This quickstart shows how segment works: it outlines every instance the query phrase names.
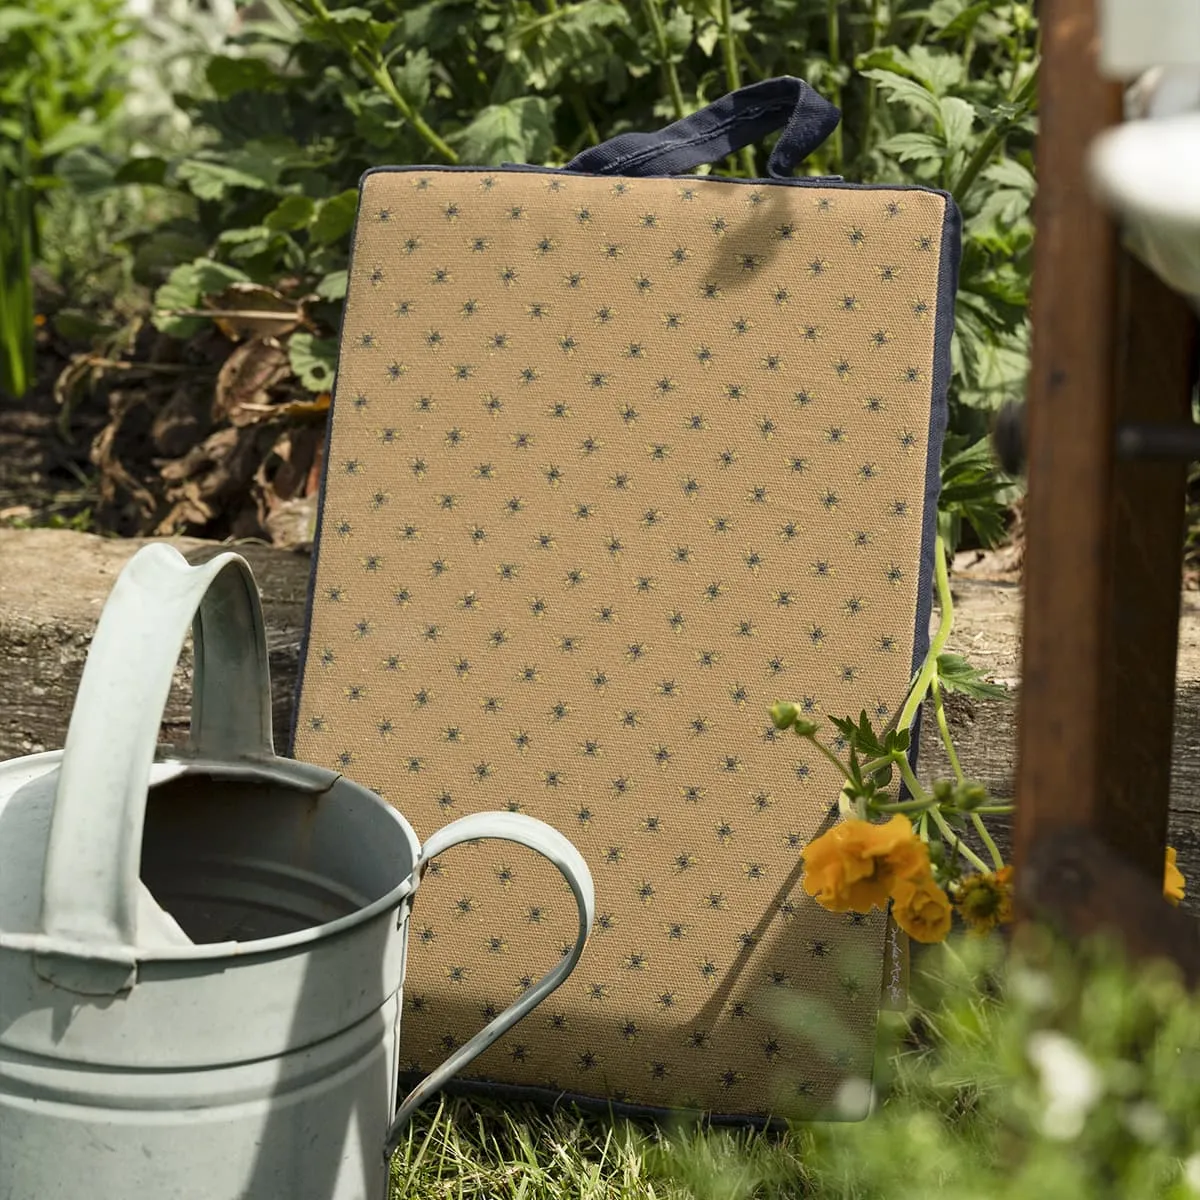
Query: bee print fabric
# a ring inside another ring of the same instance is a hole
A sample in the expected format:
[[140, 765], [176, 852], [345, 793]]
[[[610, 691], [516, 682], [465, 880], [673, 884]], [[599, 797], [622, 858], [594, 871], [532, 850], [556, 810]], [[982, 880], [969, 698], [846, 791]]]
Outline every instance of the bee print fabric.
[[[826, 759], [770, 725], [770, 704], [795, 697], [813, 717], [892, 713], [927, 642], [932, 543], [957, 227], [949, 199], [936, 191], [675, 178], [614, 178], [528, 170], [383, 169], [363, 179], [331, 425], [294, 753], [373, 788], [404, 813], [421, 838], [464, 813], [508, 808], [542, 818], [574, 840], [596, 877], [598, 921], [582, 961], [564, 985], [471, 1066], [472, 1081], [646, 1108], [696, 1108], [717, 1117], [864, 1116], [863, 1090], [843, 1083], [870, 1078], [884, 970], [885, 915], [827, 913], [802, 891], [802, 848], [837, 818], [838, 773]], [[519, 848], [490, 842], [454, 849], [431, 867], [414, 901], [402, 1033], [402, 1069], [427, 1071], [546, 972], [573, 942], [574, 904], [554, 870]]]

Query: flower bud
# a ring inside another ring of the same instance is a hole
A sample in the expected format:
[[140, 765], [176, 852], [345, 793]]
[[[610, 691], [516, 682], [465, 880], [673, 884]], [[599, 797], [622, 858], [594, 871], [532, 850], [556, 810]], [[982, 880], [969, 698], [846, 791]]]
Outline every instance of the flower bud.
[[770, 710], [771, 719], [775, 728], [782, 731], [787, 729], [793, 725], [799, 717], [800, 711], [799, 707], [793, 702], [779, 701]]
[[987, 802], [989, 798], [986, 788], [979, 783], [965, 783], [954, 790], [954, 798], [956, 806], [962, 811], [971, 812]]
[[934, 798], [940, 805], [951, 801], [954, 791], [954, 786], [951, 780], [945, 779], [939, 779], [934, 784], [932, 790], [932, 794]]

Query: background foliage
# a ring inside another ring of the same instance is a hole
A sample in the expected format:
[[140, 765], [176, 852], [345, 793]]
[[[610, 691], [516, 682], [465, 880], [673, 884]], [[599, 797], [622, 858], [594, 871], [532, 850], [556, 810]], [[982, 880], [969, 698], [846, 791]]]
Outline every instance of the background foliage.
[[[144, 20], [135, 26], [143, 47], [123, 146], [94, 141], [70, 161], [53, 164], [82, 202], [58, 214], [53, 274], [67, 285], [65, 333], [89, 331], [106, 352], [151, 353], [128, 329], [131, 318], [149, 313], [154, 330], [201, 350], [183, 359], [211, 372], [246, 338], [267, 335], [263, 326], [235, 320], [221, 329], [205, 311], [278, 311], [286, 317], [269, 331], [286, 350], [288, 368], [257, 400], [294, 406], [321, 397], [330, 383], [358, 178], [370, 167], [391, 163], [564, 163], [581, 149], [627, 129], [653, 129], [751, 81], [785, 73], [805, 78], [844, 110], [843, 126], [801, 170], [865, 181], [913, 181], [949, 189], [963, 210], [966, 227], [953, 359], [951, 438], [946, 448], [954, 483], [944, 501], [944, 532], [953, 545], [967, 523], [985, 543], [1004, 530], [1003, 506], [1014, 495], [979, 444], [995, 406], [1021, 393], [1026, 371], [1038, 35], [1030, 0], [999, 4], [958, 0], [772, 0], [744, 8], [731, 0], [369, 0], [351, 6], [326, 0], [225, 0], [212, 19]], [[121, 469], [157, 500], [133, 505], [163, 531], [229, 532], [200, 518], [221, 506], [205, 492], [191, 516], [163, 517], [162, 488], [124, 459]], [[766, 145], [713, 167], [715, 174], [757, 175], [764, 165]], [[114, 0], [89, 0], [81, 11], [110, 14]], [[113, 495], [131, 492], [108, 470]], [[147, 74], [146, 62], [158, 63], [157, 93]], [[159, 2], [192, 13], [183, 0]]]

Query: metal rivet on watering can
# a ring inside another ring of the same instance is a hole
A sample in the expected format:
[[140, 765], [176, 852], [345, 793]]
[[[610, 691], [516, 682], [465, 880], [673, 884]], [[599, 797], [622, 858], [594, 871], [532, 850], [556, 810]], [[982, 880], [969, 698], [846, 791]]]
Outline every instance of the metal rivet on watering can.
[[[388, 1155], [411, 1111], [564, 981], [581, 955], [595, 912], [592, 880], [580, 853], [553, 828], [518, 813], [482, 813], [451, 823], [420, 846], [410, 825], [374, 793], [332, 772], [274, 756], [266, 648], [257, 590], [245, 560], [229, 553], [192, 568], [174, 549], [158, 542], [135, 554], [117, 580], [96, 630], [63, 749], [0, 763], [0, 1194], [7, 1200], [65, 1200], [85, 1192], [91, 1200], [385, 1200]], [[575, 947], [542, 980], [462, 1047], [396, 1107], [396, 1073], [409, 905], [426, 862], [452, 846], [482, 837], [517, 841], [549, 859], [568, 880], [579, 909]], [[191, 739], [187, 749], [155, 748], [161, 717], [189, 625], [195, 634], [195, 673]]]

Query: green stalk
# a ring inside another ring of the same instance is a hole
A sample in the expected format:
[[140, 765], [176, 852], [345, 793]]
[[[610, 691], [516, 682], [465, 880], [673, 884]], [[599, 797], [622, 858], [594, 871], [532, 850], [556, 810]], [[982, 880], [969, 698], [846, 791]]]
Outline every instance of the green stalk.
[[22, 137], [18, 176], [14, 178], [0, 166], [0, 391], [18, 400], [27, 394], [33, 379], [35, 336], [32, 270], [34, 255], [34, 212], [29, 182], [32, 171], [26, 139]]
[[[828, 53], [834, 81], [829, 99], [840, 110], [842, 106], [842, 88], [836, 77], [840, 64], [840, 30], [839, 11], [841, 0], [827, 0]], [[838, 174], [842, 171], [844, 153], [843, 126], [840, 122], [832, 135], [831, 148], [833, 163], [831, 173]]]
[[1023, 24], [1014, 40], [1014, 53], [1011, 76], [1006, 93], [1011, 99], [1015, 95], [1020, 68], [1023, 63], [1027, 27]]
[[993, 861], [994, 869], [998, 871], [1003, 868], [1004, 863], [995, 842], [987, 830], [985, 825], [977, 811], [973, 811], [969, 815], [979, 836], [984, 843]]
[[917, 711], [936, 676], [938, 658], [948, 642], [953, 627], [953, 605], [950, 590], [944, 541], [939, 533], [935, 540], [935, 580], [939, 604], [940, 616], [939, 628], [933, 639], [928, 653], [914, 681], [896, 724], [897, 728], [905, 729], [910, 728]]
[[687, 114], [681, 85], [676, 65], [670, 58], [665, 27], [659, 7], [659, 0], [643, 0], [643, 6], [652, 31], [657, 43], [663, 69], [676, 118], [681, 119]]
[[965, 779], [956, 750], [952, 741], [945, 712], [943, 690], [935, 672], [931, 691], [934, 699], [936, 717], [940, 735], [949, 760], [958, 783], [963, 784]]
[[[896, 761], [901, 774], [915, 798], [930, 799], [921, 786], [905, 757], [899, 756]], [[926, 810], [926, 815], [932, 818], [945, 840], [952, 843], [956, 841], [957, 835], [947, 823], [936, 805], [933, 805]], [[988, 868], [981, 858], [960, 840], [957, 840], [957, 851], [982, 872], [987, 872]]]
[[[957, 180], [948, 188], [960, 206], [979, 176], [999, 149], [1016, 122], [1012, 119], [1005, 119], [998, 122], [980, 141], [974, 153]], [[1037, 91], [1038, 72], [1036, 69], [1021, 87], [1013, 100], [1023, 111], [1027, 110]]]
[[754, 80], [761, 81], [769, 77], [769, 73], [760, 66], [745, 43], [744, 39], [738, 38], [737, 43], [738, 52], [742, 62]]
[[[738, 90], [742, 85], [738, 57], [736, 40], [732, 25], [732, 0], [720, 0], [720, 19], [722, 38], [722, 46], [727, 88], [730, 92]], [[747, 178], [757, 178], [757, 171], [754, 150], [748, 145], [740, 151], [740, 160], [743, 172]]]
[[[878, 88], [875, 80], [870, 80], [868, 86], [862, 135], [860, 140], [859, 161], [864, 164], [869, 153], [875, 124], [878, 99]], [[880, 0], [871, 0], [871, 52], [878, 50], [882, 31], [879, 19]]]
[[837, 756], [827, 747], [816, 739], [812, 734], [805, 738], [840, 771], [848, 783], [853, 785], [854, 781], [847, 768]]

